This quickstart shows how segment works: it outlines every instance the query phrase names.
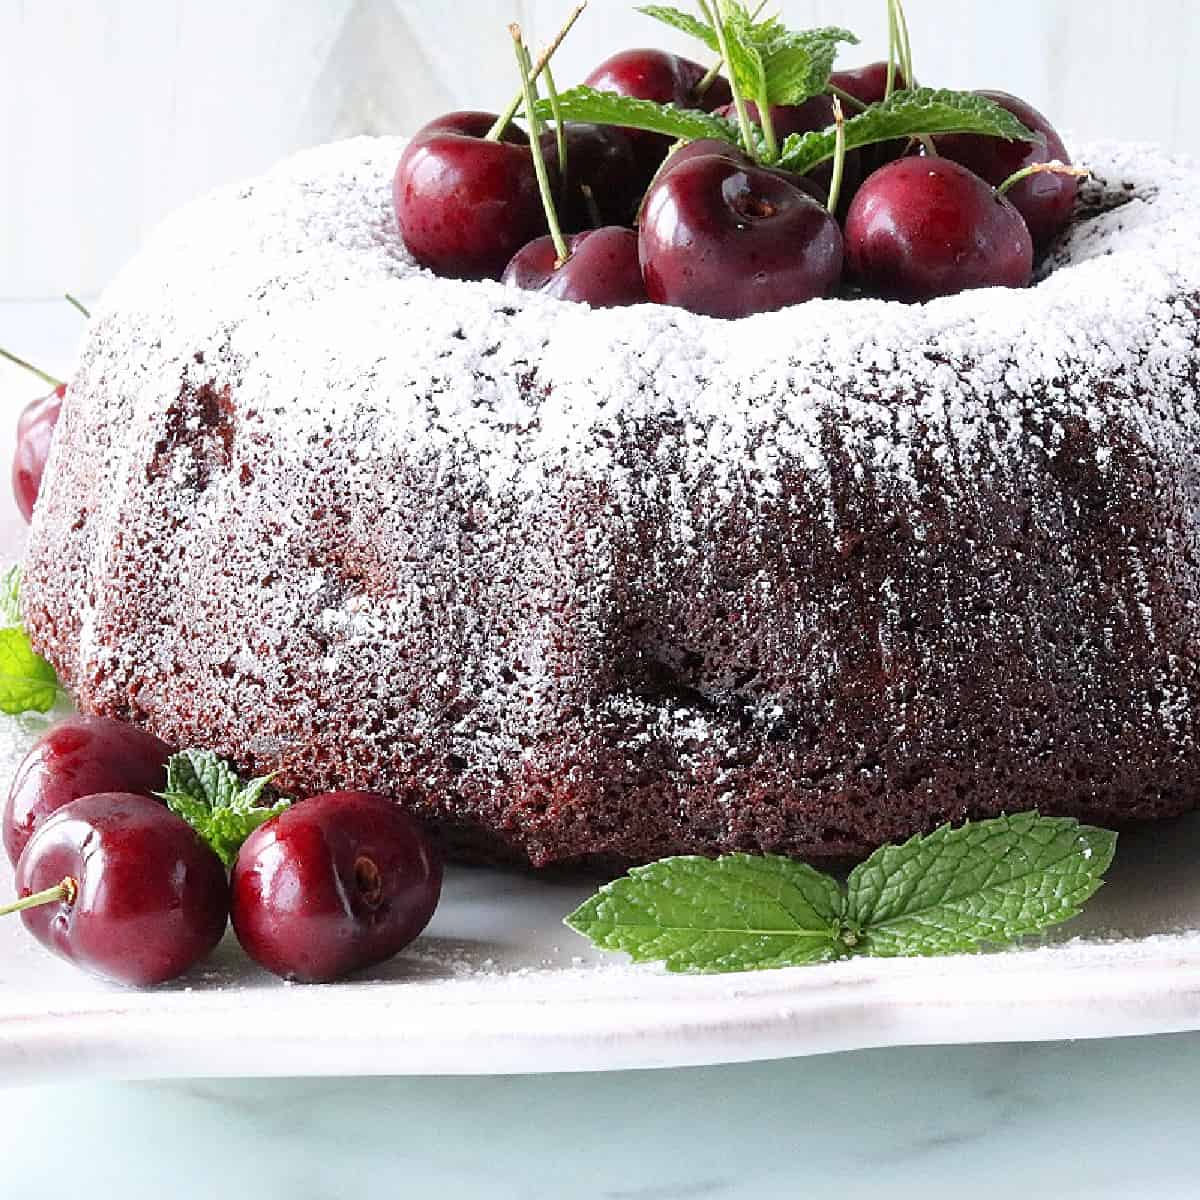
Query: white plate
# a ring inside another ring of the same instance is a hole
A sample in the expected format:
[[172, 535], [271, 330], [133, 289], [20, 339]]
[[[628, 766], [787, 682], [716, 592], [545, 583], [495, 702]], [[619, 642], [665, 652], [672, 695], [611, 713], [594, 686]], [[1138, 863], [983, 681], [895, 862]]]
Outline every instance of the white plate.
[[[871, 960], [732, 976], [680, 977], [597, 954], [560, 922], [594, 887], [486, 871], [450, 871], [439, 910], [425, 937], [372, 979], [321, 987], [287, 986], [251, 966], [229, 935], [209, 963], [175, 985], [140, 993], [98, 983], [49, 955], [28, 937], [17, 918], [0, 919], [0, 1082], [112, 1077], [523, 1073], [696, 1065], [802, 1055], [871, 1046], [1102, 1037], [1200, 1029], [1200, 816], [1123, 837], [1110, 881], [1081, 918], [1040, 948], [982, 956], [924, 960]], [[78, 324], [65, 306], [2, 307], [8, 341], [62, 370]], [[0, 792], [23, 751], [47, 724], [42, 718], [0, 718]], [[5, 488], [0, 493], [0, 545], [8, 559], [19, 553], [19, 523]], [[9, 461], [15, 403], [0, 415], [0, 465]], [[18, 375], [0, 372], [8, 396], [26, 394]], [[0, 862], [0, 897], [12, 894], [11, 872]]]
[[[1064, 941], [1014, 952], [924, 960], [861, 960], [824, 966], [715, 977], [683, 977], [596, 954], [560, 921], [595, 886], [479, 870], [451, 870], [439, 910], [428, 931], [408, 952], [369, 979], [320, 987], [286, 986], [248, 963], [230, 934], [211, 961], [174, 985], [142, 993], [106, 986], [43, 952], [14, 917], [0, 923], [0, 1079], [7, 1083], [104, 1077], [523, 1073], [695, 1065], [812, 1054], [870, 1046], [1099, 1037], [1200, 1029], [1200, 931], [1200, 885], [1200, 818], [1125, 835], [1110, 881], [1079, 920], [1059, 932]], [[0, 738], [0, 779], [45, 720], [5, 721]], [[0, 872], [0, 896], [12, 893], [7, 863]]]

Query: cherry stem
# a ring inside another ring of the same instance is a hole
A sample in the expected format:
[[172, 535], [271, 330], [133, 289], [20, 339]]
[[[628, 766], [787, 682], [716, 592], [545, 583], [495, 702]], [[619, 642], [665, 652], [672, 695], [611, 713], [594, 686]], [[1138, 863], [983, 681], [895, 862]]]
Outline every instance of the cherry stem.
[[831, 97], [835, 97], [846, 107], [857, 113], [865, 111], [868, 106], [850, 93], [830, 83], [827, 88], [827, 92]]
[[[554, 39], [539, 57], [532, 70], [532, 81], [536, 82], [573, 26], [587, 6], [587, 0], [582, 0], [572, 12]], [[523, 90], [518, 92], [506, 109], [500, 116], [486, 135], [486, 140], [496, 141], [500, 140], [524, 99]]]
[[83, 303], [70, 293], [64, 293], [64, 299], [80, 312], [86, 320], [91, 318], [91, 313]]
[[74, 903], [78, 893], [78, 882], [72, 877], [68, 876], [54, 887], [32, 894], [6, 906], [0, 907], [0, 917], [33, 908], [59, 902]]
[[[744, 146], [747, 154], [757, 161], [761, 158], [757, 152], [757, 139], [754, 137], [745, 102], [737, 83], [735, 71], [731, 70], [729, 80]], [[703, 14], [715, 31], [723, 61], [732, 62], [723, 20], [718, 20], [708, 0], [697, 0]], [[765, 116], [760, 112], [760, 120]]]
[[904, 11], [902, 0], [892, 0], [897, 19], [901, 67], [906, 87], [913, 89], [917, 88], [913, 67], [910, 36], [906, 15]]
[[553, 119], [555, 123], [556, 146], [560, 179], [565, 190], [568, 174], [568, 150], [564, 123], [562, 119], [558, 91], [548, 61], [544, 70], [546, 87]]
[[888, 58], [885, 94], [885, 100], [890, 98], [895, 88], [898, 33], [894, 4], [891, 0], [887, 0], [888, 24]]
[[532, 64], [518, 25], [513, 24], [509, 27], [521, 76], [526, 118], [529, 127], [530, 145], [538, 186], [550, 233], [556, 252], [556, 268], [561, 266], [570, 258], [570, 252], [560, 227], [554, 203], [548, 174], [540, 141], [540, 124], [537, 116], [535, 91], [532, 76]]
[[846, 152], [845, 121], [843, 109], [839, 98], [835, 95], [832, 99], [836, 133], [835, 153], [826, 208], [832, 215], [837, 207], [843, 182]]
[[0, 348], [0, 357], [30, 372], [53, 388], [64, 387], [63, 381], [57, 379], [25, 360], [20, 358], [8, 351]]
[[1081, 179], [1090, 177], [1091, 172], [1084, 168], [1075, 167], [1057, 160], [1047, 162], [1035, 163], [1017, 171], [1000, 184], [995, 190], [997, 196], [1003, 196], [1014, 186], [1025, 179], [1038, 174], [1054, 174], [1073, 177]]

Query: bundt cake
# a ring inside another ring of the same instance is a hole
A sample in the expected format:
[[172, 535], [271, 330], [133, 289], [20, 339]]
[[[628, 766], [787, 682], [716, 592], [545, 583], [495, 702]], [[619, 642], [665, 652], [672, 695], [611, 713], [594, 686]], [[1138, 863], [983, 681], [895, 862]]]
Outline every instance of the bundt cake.
[[401, 795], [457, 854], [520, 862], [626, 864], [674, 853], [759, 850], [822, 858], [852, 856], [943, 822], [1032, 808], [1108, 824], [1178, 814], [1200, 799], [1200, 452], [1200, 223], [1194, 170], [1148, 149], [1100, 144], [1077, 148], [1095, 175], [1032, 290], [978, 290], [920, 305], [832, 298], [728, 323], [652, 305], [598, 311], [498, 285], [437, 278], [412, 264], [396, 228], [389, 189], [402, 141], [356, 139], [302, 154], [254, 182], [204, 199], [170, 219], [105, 296], [66, 399], [35, 520], [24, 585], [27, 626], [85, 711], [132, 721], [175, 745], [206, 745], [300, 793], [357, 786]]

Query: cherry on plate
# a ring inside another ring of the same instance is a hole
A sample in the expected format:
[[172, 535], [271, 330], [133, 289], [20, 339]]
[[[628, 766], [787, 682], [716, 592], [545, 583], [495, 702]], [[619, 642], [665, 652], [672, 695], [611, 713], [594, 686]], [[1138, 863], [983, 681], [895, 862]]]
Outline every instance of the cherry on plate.
[[220, 940], [228, 920], [228, 884], [222, 863], [186, 822], [150, 797], [129, 793], [107, 793], [83, 797], [63, 807], [35, 833], [18, 860], [15, 886], [21, 899], [62, 888], [58, 897], [21, 911], [21, 918], [34, 937], [51, 951], [90, 972], [120, 983], [148, 987], [180, 976], [212, 950]]
[[326, 982], [391, 958], [418, 936], [433, 915], [440, 894], [442, 875], [440, 860], [414, 821], [395, 802], [380, 794], [358, 791], [325, 793], [299, 802], [252, 833], [239, 852], [232, 874], [232, 921], [240, 943], [253, 960], [279, 976], [306, 982]]
[[63, 806], [86, 795], [107, 792], [130, 792], [148, 795], [162, 790], [166, 784], [166, 764], [171, 752], [167, 745], [152, 735], [133, 726], [98, 716], [73, 715], [59, 722], [38, 740], [19, 766], [11, 784], [0, 825], [4, 846], [14, 865], [37, 828]]
[[402, 238], [416, 262], [443, 276], [468, 279], [498, 278], [515, 252], [547, 229], [531, 153], [524, 133], [511, 123], [500, 141], [485, 137], [497, 119], [494, 114], [470, 111], [447, 114], [421, 128], [405, 148], [393, 179], [393, 203]]
[[[1071, 160], [1060, 136], [1044, 115], [1023, 100], [1006, 92], [982, 90], [978, 93], [1010, 112], [1030, 131], [1041, 136], [1036, 142], [1014, 141], [978, 135], [949, 135], [936, 137], [937, 153], [965, 166], [993, 186], [999, 186], [1015, 173], [1031, 165], [1055, 161], [1070, 164]], [[1079, 179], [1068, 175], [1041, 172], [1019, 182], [1006, 193], [1006, 197], [1024, 218], [1037, 248], [1042, 249], [1066, 226], [1072, 216], [1078, 193]]]
[[780, 173], [741, 164], [726, 157], [702, 155], [660, 176], [646, 198], [641, 221], [640, 254], [647, 294], [652, 301], [680, 306], [710, 316], [733, 318], [792, 305], [826, 294], [840, 282], [843, 256], [842, 237], [836, 222], [798, 183], [783, 178]]
[[17, 505], [26, 522], [30, 522], [39, 493], [54, 434], [66, 393], [66, 384], [59, 384], [47, 395], [31, 402], [22, 412], [18, 421], [16, 442], [12, 470], [12, 486]]
[[640, 266], [637, 234], [629, 228], [609, 226], [597, 230], [578, 233], [567, 239], [571, 255], [561, 266], [557, 264], [557, 252], [552, 238], [548, 236], [535, 240], [516, 254], [505, 272], [503, 282], [524, 290], [535, 291], [563, 300], [587, 303], [593, 307], [616, 307], [648, 302]]
[[1031, 283], [1034, 247], [1024, 219], [1008, 200], [968, 169], [946, 158], [911, 157], [898, 160], [876, 171], [861, 187], [852, 204], [845, 225], [847, 264], [852, 275], [869, 291], [890, 298], [919, 302], [975, 288], [994, 286], [1021, 288]]

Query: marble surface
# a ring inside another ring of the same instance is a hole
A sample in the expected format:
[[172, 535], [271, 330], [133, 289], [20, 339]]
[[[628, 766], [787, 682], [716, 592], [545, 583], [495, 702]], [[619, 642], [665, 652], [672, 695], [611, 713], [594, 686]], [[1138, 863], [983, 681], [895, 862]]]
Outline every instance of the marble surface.
[[454, 1200], [788, 1200], [796, 1197], [907, 1200], [1183, 1200], [1197, 1195], [1200, 1143], [1194, 1133], [1200, 1077], [1200, 1034], [1164, 1038], [1052, 1045], [873, 1051], [755, 1065], [680, 1071], [521, 1078], [346, 1080], [96, 1085], [28, 1089], [3, 1094], [7, 1117], [0, 1125], [0, 1195], [39, 1198], [81, 1186], [90, 1198], [209, 1200], [214, 1196], [271, 1200], [337, 1200], [365, 1195], [416, 1197], [431, 1194]]

